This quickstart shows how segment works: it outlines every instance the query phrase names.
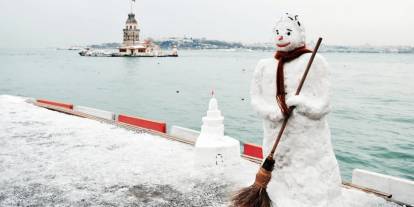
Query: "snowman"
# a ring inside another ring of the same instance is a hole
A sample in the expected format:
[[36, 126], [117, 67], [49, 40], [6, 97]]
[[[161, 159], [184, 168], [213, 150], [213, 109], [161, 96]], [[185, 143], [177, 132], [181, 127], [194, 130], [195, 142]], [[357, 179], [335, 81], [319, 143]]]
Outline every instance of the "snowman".
[[[290, 115], [289, 122], [277, 149], [274, 157], [276, 161], [271, 180], [267, 187], [267, 192], [275, 207], [315, 207], [342, 206], [341, 195], [341, 179], [338, 165], [332, 147], [329, 128], [326, 115], [330, 112], [329, 95], [328, 64], [322, 56], [316, 55], [310, 71], [300, 94], [296, 96], [295, 93], [307, 64], [311, 56], [310, 50], [306, 49], [304, 28], [297, 15], [285, 14], [276, 24], [274, 28], [274, 35], [276, 46], [276, 53], [275, 58], [264, 59], [259, 61], [254, 72], [251, 88], [251, 103], [254, 109], [263, 120], [264, 135], [263, 140], [263, 156], [267, 157], [274, 143], [284, 118]], [[289, 111], [289, 106], [295, 106], [293, 112]]]

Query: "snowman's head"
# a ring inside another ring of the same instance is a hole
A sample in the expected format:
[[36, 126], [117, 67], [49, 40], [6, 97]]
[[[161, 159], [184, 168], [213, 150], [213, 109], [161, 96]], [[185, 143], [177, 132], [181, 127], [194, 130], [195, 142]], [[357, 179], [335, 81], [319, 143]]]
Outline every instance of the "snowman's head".
[[276, 51], [283, 51], [288, 52], [305, 45], [305, 30], [301, 23], [298, 19], [298, 15], [291, 15], [287, 13], [282, 16], [280, 20], [275, 24], [274, 29], [274, 35], [276, 46]]

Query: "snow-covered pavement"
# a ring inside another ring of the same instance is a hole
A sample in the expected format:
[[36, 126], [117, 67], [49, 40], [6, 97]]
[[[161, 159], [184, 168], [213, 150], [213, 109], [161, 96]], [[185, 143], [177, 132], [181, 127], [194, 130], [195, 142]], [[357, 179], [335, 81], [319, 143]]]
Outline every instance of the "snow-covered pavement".
[[[141, 134], [111, 125], [83, 118], [68, 115], [41, 108], [25, 102], [23, 98], [11, 96], [0, 95], [0, 206], [163, 206], [226, 206], [229, 194], [240, 187], [251, 183], [258, 166], [247, 161], [242, 161], [241, 165], [228, 174], [210, 169], [198, 170], [193, 169], [193, 146], [184, 144], [148, 134]], [[345, 206], [392, 206], [379, 198], [352, 190], [344, 190]]]

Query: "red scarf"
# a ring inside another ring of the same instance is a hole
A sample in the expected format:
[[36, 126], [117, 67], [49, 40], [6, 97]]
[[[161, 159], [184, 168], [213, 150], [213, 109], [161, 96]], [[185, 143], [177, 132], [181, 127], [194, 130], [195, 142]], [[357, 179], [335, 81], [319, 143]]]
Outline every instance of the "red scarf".
[[307, 53], [311, 53], [312, 51], [308, 49], [307, 50], [305, 46], [303, 46], [288, 52], [278, 51], [276, 52], [275, 57], [278, 61], [276, 77], [276, 99], [280, 109], [285, 117], [289, 116], [290, 112], [290, 111], [286, 103], [285, 96], [286, 95], [284, 81], [284, 64], [293, 60], [299, 57], [303, 54]]

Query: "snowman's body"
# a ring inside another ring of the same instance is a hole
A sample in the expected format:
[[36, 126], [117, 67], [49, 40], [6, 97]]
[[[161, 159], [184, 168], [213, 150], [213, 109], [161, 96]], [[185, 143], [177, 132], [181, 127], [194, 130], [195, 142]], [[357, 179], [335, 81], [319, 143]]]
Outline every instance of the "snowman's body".
[[[276, 164], [267, 190], [274, 206], [281, 207], [310, 207], [341, 206], [340, 198], [341, 194], [341, 179], [336, 159], [332, 149], [329, 127], [325, 117], [329, 110], [329, 86], [327, 65], [323, 57], [317, 55], [300, 94], [300, 102], [290, 118], [275, 155]], [[258, 64], [254, 73], [251, 90], [252, 103], [253, 107], [263, 118], [264, 137], [263, 142], [263, 152], [265, 157], [269, 154], [283, 121], [283, 116], [279, 109], [275, 99], [276, 89], [276, 70], [278, 59], [262, 59]], [[286, 98], [288, 103], [294, 95], [311, 54], [307, 53], [284, 65]]]
[[[283, 69], [284, 90], [286, 102], [277, 102], [276, 74], [280, 57], [286, 56], [304, 48], [305, 44], [304, 28], [296, 17], [286, 14], [275, 26], [275, 35], [277, 54], [278, 59], [273, 58], [260, 60], [255, 70], [251, 86], [251, 100], [253, 108], [263, 119], [264, 136], [263, 141], [263, 157], [268, 156], [272, 148], [283, 122], [284, 117], [281, 108], [285, 111], [290, 106], [295, 106], [275, 154], [275, 168], [272, 173], [272, 177], [267, 187], [267, 191], [275, 207], [315, 207], [342, 206], [341, 195], [341, 179], [337, 162], [332, 147], [329, 127], [325, 116], [330, 112], [329, 97], [328, 65], [322, 56], [316, 55], [304, 85], [299, 96], [295, 95], [297, 88], [311, 56], [311, 53], [305, 53], [294, 59], [283, 63]], [[279, 90], [279, 95], [284, 92]]]

